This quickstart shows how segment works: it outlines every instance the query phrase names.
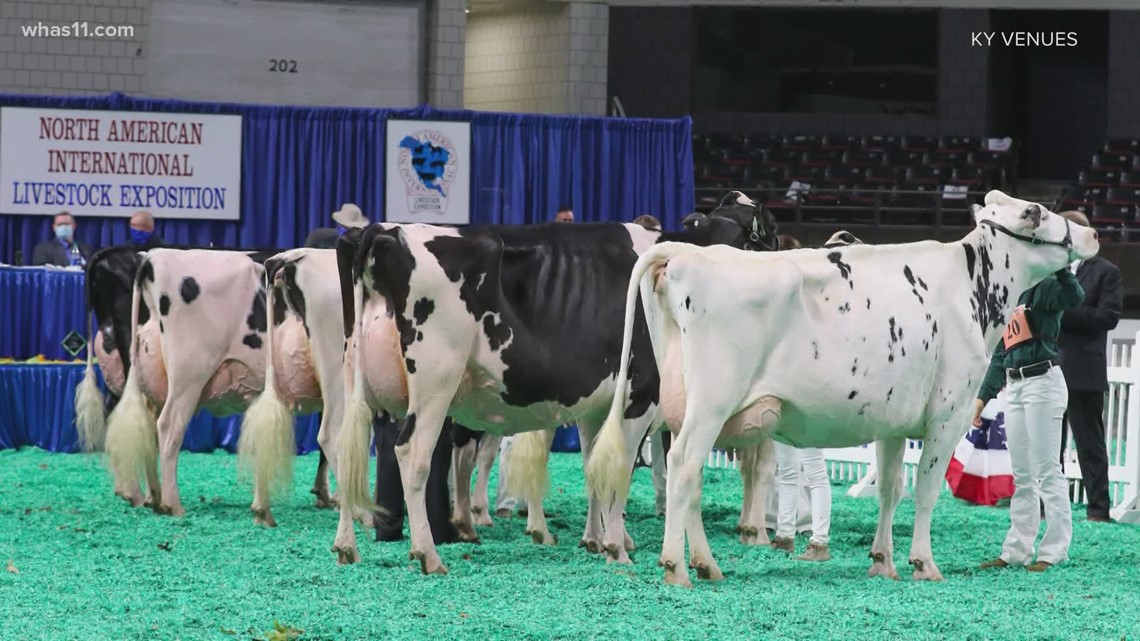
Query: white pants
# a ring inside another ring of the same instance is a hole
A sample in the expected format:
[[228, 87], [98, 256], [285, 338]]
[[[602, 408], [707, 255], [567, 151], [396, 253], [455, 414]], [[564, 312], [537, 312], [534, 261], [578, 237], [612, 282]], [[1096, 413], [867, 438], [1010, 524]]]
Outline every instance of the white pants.
[[800, 449], [774, 441], [777, 458], [778, 510], [776, 536], [783, 538], [794, 537], [797, 518], [797, 509], [800, 493], [800, 470], [802, 465], [810, 492], [812, 517], [812, 543], [827, 545], [829, 541], [831, 503], [831, 487], [822, 450], [815, 448]]
[[505, 436], [502, 440], [499, 449], [499, 466], [496, 499], [496, 510], [504, 509], [513, 511], [518, 503], [516, 498], [508, 494], [505, 480], [508, 468], [510, 464], [510, 451], [513, 444], [514, 436]]
[[1072, 519], [1068, 485], [1059, 461], [1062, 419], [1067, 406], [1068, 392], [1064, 377], [1059, 367], [1053, 367], [1046, 374], [1026, 379], [1007, 381], [1008, 408], [1005, 417], [1005, 427], [1015, 486], [1010, 506], [1011, 526], [1003, 545], [1001, 559], [1012, 565], [1023, 566], [1033, 563], [1034, 545], [1040, 526], [1040, 503], [1043, 502], [1047, 527], [1037, 551], [1037, 560], [1054, 564], [1066, 561], [1072, 536]]
[[649, 435], [652, 477], [655, 493], [655, 508], [658, 515], [664, 514], [666, 505], [666, 460], [663, 441], [667, 428], [663, 428], [659, 431]]

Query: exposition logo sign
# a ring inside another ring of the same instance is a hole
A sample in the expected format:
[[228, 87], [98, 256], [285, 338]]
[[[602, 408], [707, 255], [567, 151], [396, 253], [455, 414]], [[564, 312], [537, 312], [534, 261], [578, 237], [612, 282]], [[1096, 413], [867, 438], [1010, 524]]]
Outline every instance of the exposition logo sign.
[[65, 209], [76, 216], [129, 216], [138, 210], [148, 210], [160, 218], [239, 220], [240, 216], [242, 116], [1, 107], [0, 112], [0, 212], [15, 214], [54, 214]]
[[388, 121], [388, 140], [385, 220], [389, 222], [407, 223], [420, 222], [426, 223], [465, 224], [469, 223], [470, 169], [470, 124], [465, 122], [401, 121]]

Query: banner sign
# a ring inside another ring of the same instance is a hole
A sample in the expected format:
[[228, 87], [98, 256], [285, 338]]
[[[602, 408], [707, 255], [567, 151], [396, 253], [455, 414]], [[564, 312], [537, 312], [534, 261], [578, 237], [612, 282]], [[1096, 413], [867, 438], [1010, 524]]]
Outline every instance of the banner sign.
[[387, 120], [385, 203], [385, 221], [396, 223], [416, 223], [466, 225], [470, 223], [471, 160], [470, 123], [465, 122]]
[[240, 212], [242, 116], [0, 107], [0, 214], [54, 214], [65, 210], [77, 216], [129, 216], [142, 209], [160, 218], [239, 220]]

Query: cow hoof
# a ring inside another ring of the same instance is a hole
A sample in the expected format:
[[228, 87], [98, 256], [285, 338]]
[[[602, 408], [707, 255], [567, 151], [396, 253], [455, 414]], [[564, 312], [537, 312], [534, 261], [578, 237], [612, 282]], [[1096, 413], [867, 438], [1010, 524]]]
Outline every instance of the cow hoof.
[[505, 508], [501, 508], [496, 511], [495, 516], [498, 518], [510, 518], [513, 514], [512, 510]]
[[589, 539], [582, 539], [579, 543], [579, 548], [584, 547], [589, 553], [594, 554], [602, 552], [603, 546], [595, 540]]
[[444, 575], [448, 575], [448, 569], [442, 562], [437, 553], [433, 552], [429, 554], [417, 551], [410, 553], [410, 557], [415, 560], [419, 560], [421, 565], [421, 570], [424, 575], [434, 575], [432, 574]]
[[154, 513], [160, 515], [169, 516], [173, 515], [173, 508], [167, 505], [157, 504], [159, 505], [152, 505], [152, 509]]
[[254, 519], [255, 525], [259, 525], [273, 528], [277, 527], [277, 523], [271, 513], [268, 509], [251, 509], [254, 515]]
[[127, 495], [123, 498], [134, 508], [144, 507], [148, 505], [147, 501], [141, 497], [136, 495]]
[[541, 545], [557, 545], [557, 537], [546, 531], [540, 531], [536, 530], [529, 533], [534, 543]]
[[338, 507], [336, 501], [328, 497], [323, 498], [318, 496], [315, 502], [315, 507], [318, 509], [332, 509]]
[[625, 546], [609, 545], [605, 549], [607, 564], [614, 563], [625, 565], [632, 565], [632, 561], [624, 547]]
[[455, 520], [451, 522], [455, 529], [459, 540], [464, 542], [479, 543], [479, 537], [471, 525], [459, 520]]
[[636, 547], [627, 531], [624, 536], [624, 545], [626, 552], [632, 552], [636, 550]]
[[488, 514], [485, 512], [474, 517], [474, 522], [476, 526], [485, 527], [493, 527], [494, 523]]
[[713, 581], [719, 581], [724, 579], [724, 575], [717, 565], [713, 562], [697, 561], [692, 561], [689, 566], [695, 570], [699, 579]]
[[766, 546], [771, 544], [770, 540], [766, 530], [762, 530], [754, 526], [742, 526], [740, 530], [740, 542], [745, 545], [752, 546]]
[[355, 546], [348, 546], [344, 547], [334, 546], [333, 550], [338, 554], [338, 565], [349, 565], [359, 563], [361, 559], [359, 552]]
[[674, 585], [692, 589], [692, 584], [686, 571], [677, 572], [677, 565], [672, 561], [665, 561], [660, 563], [665, 567], [665, 583], [668, 585]]
[[874, 561], [868, 573], [868, 578], [873, 578], [879, 576], [898, 581], [900, 578], [894, 566], [893, 562], [888, 559], [886, 554], [873, 552], [868, 556]]
[[941, 573], [932, 561], [927, 562], [920, 559], [911, 559], [910, 564], [915, 568], [912, 578], [916, 580], [934, 581], [939, 582], [943, 581], [944, 579]]

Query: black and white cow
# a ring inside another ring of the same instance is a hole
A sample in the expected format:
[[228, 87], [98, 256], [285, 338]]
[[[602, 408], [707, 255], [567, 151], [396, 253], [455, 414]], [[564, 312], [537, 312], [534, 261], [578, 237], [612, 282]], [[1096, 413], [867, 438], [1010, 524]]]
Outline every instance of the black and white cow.
[[[769, 214], [739, 192], [731, 192], [713, 214], [690, 220], [691, 227], [682, 233], [662, 233], [631, 224], [492, 226], [457, 229], [418, 225], [373, 225], [358, 236], [345, 236], [338, 247], [348, 343], [345, 360], [350, 393], [338, 451], [341, 518], [334, 547], [341, 563], [359, 560], [352, 520], [354, 509], [373, 509], [366, 487], [370, 416], [380, 408], [405, 420], [396, 449], [408, 505], [413, 555], [426, 573], [445, 573], [428, 528], [424, 497], [429, 461], [446, 415], [467, 427], [499, 435], [544, 429], [547, 444], [554, 428], [574, 420], [583, 431], [583, 457], [588, 460], [592, 439], [617, 388], [630, 392], [634, 401], [624, 416], [630, 452], [657, 418], [658, 378], [647, 330], [638, 330], [630, 376], [618, 384], [625, 287], [637, 256], [662, 240], [763, 250], [776, 249], [776, 224]], [[605, 533], [599, 503], [591, 500], [582, 543], [591, 549], [605, 549], [614, 560], [629, 561], [621, 504], [606, 515]], [[531, 482], [520, 492], [529, 505], [528, 530], [537, 542], [553, 543], [540, 507], [546, 484]], [[547, 448], [536, 448], [539, 460], [527, 463], [516, 442], [510, 468], [545, 467]]]
[[[97, 330], [92, 333], [88, 347], [86, 375], [76, 391], [77, 426], [81, 441], [88, 450], [102, 450], [107, 429], [106, 408], [113, 408], [122, 395], [131, 367], [130, 355], [132, 290], [144, 256], [135, 245], [120, 245], [99, 250], [89, 259], [86, 270], [86, 295], [88, 312], [94, 312]], [[211, 252], [203, 256], [245, 255], [255, 263], [263, 263], [279, 250], [256, 250], [237, 252], [215, 249], [179, 246], [167, 249]], [[328, 506], [328, 461], [322, 450], [312, 493], [316, 495], [318, 508]], [[151, 320], [151, 309], [145, 297], [139, 297], [138, 327], [146, 326]], [[249, 314], [241, 308], [234, 307], [216, 311], [232, 314], [231, 320], [236, 323], [248, 322]], [[110, 397], [105, 400], [97, 384], [94, 369], [96, 356]], [[116, 481], [116, 493], [123, 495], [123, 488]], [[213, 259], [205, 258], [204, 264]]]

